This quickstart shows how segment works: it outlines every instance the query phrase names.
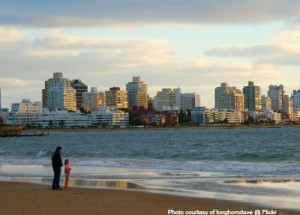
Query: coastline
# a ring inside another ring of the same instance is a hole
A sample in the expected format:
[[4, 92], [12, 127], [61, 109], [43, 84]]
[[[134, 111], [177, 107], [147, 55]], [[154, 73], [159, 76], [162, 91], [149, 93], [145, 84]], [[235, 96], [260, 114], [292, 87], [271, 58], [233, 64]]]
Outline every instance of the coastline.
[[174, 214], [179, 211], [184, 212], [176, 214], [187, 214], [186, 211], [193, 212], [195, 214], [206, 211], [211, 212], [214, 210], [223, 211], [246, 211], [253, 214], [258, 210], [263, 214], [263, 210], [277, 212], [272, 214], [291, 215], [299, 214], [299, 212], [290, 210], [282, 209], [269, 208], [262, 205], [257, 205], [249, 203], [243, 203], [232, 201], [201, 198], [184, 197], [178, 196], [137, 191], [110, 189], [99, 189], [77, 188], [72, 187], [68, 190], [56, 191], [51, 190], [50, 186], [45, 185], [17, 182], [0, 182], [0, 187], [1, 193], [0, 197], [1, 207], [1, 213], [6, 214], [61, 214], [105, 214], [109, 215], [114, 214], [149, 215], [155, 214], [159, 215], [170, 214]]
[[170, 130], [203, 130], [224, 129], [249, 129], [278, 128], [300, 128], [300, 125], [232, 125], [228, 124], [230, 125], [212, 125], [190, 126], [185, 126], [187, 125], [182, 126], [178, 125], [179, 126], [171, 126], [143, 127], [138, 127], [116, 128], [103, 128], [99, 127], [77, 128], [40, 128], [41, 129], [35, 128], [24, 128], [24, 131], [36, 132], [49, 132], [47, 133], [56, 132], [92, 132], [113, 131], [143, 131], [147, 130], [149, 131]]

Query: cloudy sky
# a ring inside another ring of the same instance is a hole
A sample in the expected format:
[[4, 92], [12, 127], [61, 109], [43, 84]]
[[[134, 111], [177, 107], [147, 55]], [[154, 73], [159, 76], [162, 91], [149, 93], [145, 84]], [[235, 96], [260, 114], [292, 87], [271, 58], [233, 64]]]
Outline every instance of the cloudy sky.
[[2, 90], [2, 107], [10, 107], [11, 102], [19, 102], [23, 97], [36, 101], [41, 101], [41, 90], [44, 86], [44, 81], [52, 77], [54, 72], [63, 72], [65, 77], [71, 79], [80, 79], [90, 87], [95, 86], [104, 91], [113, 86], [119, 86], [124, 89], [127, 82], [131, 81], [132, 76], [139, 76], [148, 84], [150, 96], [154, 96], [156, 92], [162, 88], [181, 88], [183, 92], [199, 92], [201, 96], [201, 106], [214, 107], [214, 88], [225, 82], [242, 89], [250, 80], [262, 87], [262, 93], [266, 94], [269, 85], [284, 84], [287, 94], [291, 94], [293, 89], [300, 89], [300, 17], [300, 0], [294, 0], [150, 0], [0, 0], [0, 86]]

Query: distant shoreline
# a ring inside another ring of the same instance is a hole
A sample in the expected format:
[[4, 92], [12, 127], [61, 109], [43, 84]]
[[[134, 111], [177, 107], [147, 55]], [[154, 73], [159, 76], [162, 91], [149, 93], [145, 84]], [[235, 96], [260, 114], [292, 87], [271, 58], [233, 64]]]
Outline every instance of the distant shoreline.
[[99, 127], [91, 128], [92, 127], [86, 128], [52, 128], [54, 129], [48, 128], [29, 128], [31, 129], [24, 128], [24, 131], [32, 131], [47, 132], [51, 133], [52, 132], [93, 132], [114, 131], [137, 131], [154, 130], [152, 131], [159, 130], [203, 130], [224, 129], [247, 129], [268, 128], [286, 128], [293, 127], [297, 128], [298, 126], [300, 129], [300, 125], [204, 125], [202, 126], [170, 126], [162, 127], [164, 126], [152, 127], [138, 127], [116, 128], [97, 128]]

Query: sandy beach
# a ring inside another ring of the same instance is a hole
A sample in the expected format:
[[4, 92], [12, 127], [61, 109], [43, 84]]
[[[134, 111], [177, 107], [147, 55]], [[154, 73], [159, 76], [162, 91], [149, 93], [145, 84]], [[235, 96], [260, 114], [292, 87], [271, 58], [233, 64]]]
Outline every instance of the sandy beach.
[[69, 190], [53, 191], [50, 186], [34, 184], [14, 182], [0, 182], [0, 188], [1, 192], [0, 199], [0, 213], [4, 215], [9, 214], [26, 214], [30, 215], [35, 214], [81, 214], [122, 215], [151, 215], [184, 214], [201, 214], [205, 211], [212, 214], [221, 214], [226, 211], [242, 211], [255, 214], [255, 210], [259, 210], [263, 214], [286, 214], [295, 215], [300, 213], [286, 210], [282, 210], [249, 204], [230, 201], [216, 200], [201, 198], [193, 198], [143, 192], [135, 191], [113, 190], [107, 189], [95, 189], [75, 188], [71, 187]]

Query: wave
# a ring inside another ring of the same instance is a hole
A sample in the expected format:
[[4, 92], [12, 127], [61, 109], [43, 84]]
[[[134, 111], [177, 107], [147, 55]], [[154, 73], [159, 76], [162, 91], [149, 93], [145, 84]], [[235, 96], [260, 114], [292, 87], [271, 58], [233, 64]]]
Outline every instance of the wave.
[[[267, 163], [256, 162], [258, 163], [250, 162], [228, 162], [220, 161], [222, 162], [213, 161], [215, 162], [207, 161], [192, 161], [188, 162], [184, 161], [179, 161], [155, 159], [133, 159], [111, 158], [104, 158], [100, 159], [94, 158], [80, 158], [68, 157], [68, 158], [73, 166], [107, 167], [110, 168], [139, 169], [149, 170], [154, 169], [162, 171], [162, 175], [178, 174], [177, 171], [183, 171], [194, 172], [190, 175], [199, 174], [199, 172], [214, 172], [218, 173], [241, 174], [269, 174], [273, 175], [282, 174], [292, 175], [300, 173], [300, 167], [297, 162], [291, 162]], [[46, 154], [48, 153], [42, 150], [37, 153], [35, 157], [29, 158], [14, 158], [0, 157], [0, 164], [32, 164], [51, 165], [51, 157]], [[66, 158], [63, 154], [63, 159]]]
[[39, 157], [41, 157], [47, 154], [47, 151], [45, 151], [45, 152], [41, 150], [41, 151], [38, 152], [36, 156]]
[[8, 153], [8, 151], [2, 150], [0, 150], [0, 155], [4, 155]]

